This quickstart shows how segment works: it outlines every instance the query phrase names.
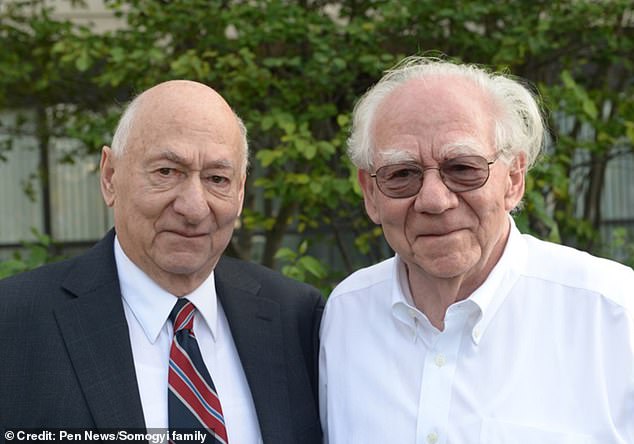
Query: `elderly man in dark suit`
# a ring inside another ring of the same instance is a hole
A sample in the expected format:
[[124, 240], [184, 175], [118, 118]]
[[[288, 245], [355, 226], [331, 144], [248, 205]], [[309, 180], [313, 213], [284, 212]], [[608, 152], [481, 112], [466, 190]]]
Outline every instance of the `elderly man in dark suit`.
[[0, 426], [7, 428], [169, 429], [202, 430], [220, 443], [316, 443], [322, 440], [316, 398], [316, 337], [324, 301], [314, 288], [295, 282], [259, 266], [221, 256], [229, 242], [242, 207], [248, 156], [245, 127], [222, 97], [205, 85], [189, 81], [170, 81], [155, 86], [137, 97], [122, 116], [111, 147], [103, 147], [101, 162], [101, 190], [107, 204], [114, 209], [115, 227], [95, 247], [81, 256], [0, 281]]

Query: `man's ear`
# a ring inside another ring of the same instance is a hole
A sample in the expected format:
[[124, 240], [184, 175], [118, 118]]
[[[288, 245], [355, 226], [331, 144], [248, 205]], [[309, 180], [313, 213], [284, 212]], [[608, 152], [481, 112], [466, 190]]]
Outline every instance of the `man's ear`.
[[111, 148], [105, 145], [102, 149], [100, 165], [100, 183], [102, 195], [107, 206], [112, 207], [115, 200], [115, 192], [113, 182], [113, 178], [115, 170], [114, 165], [114, 155]]
[[242, 177], [240, 182], [238, 195], [239, 205], [238, 213], [236, 217], [238, 218], [241, 216], [243, 209], [246, 182], [247, 178], [247, 173], [244, 173]]
[[520, 152], [515, 158], [509, 168], [507, 182], [507, 186], [505, 194], [505, 207], [506, 211], [511, 211], [519, 204], [524, 195], [525, 189], [525, 180], [527, 165], [526, 155], [524, 152]]
[[364, 170], [359, 169], [357, 174], [359, 183], [363, 193], [364, 200], [366, 211], [371, 220], [377, 225], [381, 225], [378, 208], [377, 201], [379, 191], [376, 185], [375, 179], [371, 177], [369, 172]]

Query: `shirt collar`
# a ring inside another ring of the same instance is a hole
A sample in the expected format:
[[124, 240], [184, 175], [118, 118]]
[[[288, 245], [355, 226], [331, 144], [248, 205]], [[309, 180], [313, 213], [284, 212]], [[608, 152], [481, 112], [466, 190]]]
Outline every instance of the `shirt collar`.
[[[116, 263], [121, 289], [122, 296], [150, 342], [155, 343], [163, 327], [169, 323], [168, 318], [170, 313], [176, 302], [176, 297], [159, 286], [151, 278], [129, 259], [121, 247], [116, 235], [114, 245]], [[200, 314], [196, 319], [202, 319], [210, 329], [212, 337], [216, 338], [217, 326], [217, 297], [215, 289], [214, 272], [196, 289], [185, 297], [194, 304]]]
[[[514, 284], [517, 280], [526, 260], [526, 246], [513, 219], [509, 215], [510, 233], [502, 255], [483, 284], [479, 287], [465, 300], [452, 305], [448, 311], [461, 312], [476, 312], [471, 329], [471, 339], [478, 346], [485, 331]], [[425, 315], [415, 307], [409, 286], [405, 265], [397, 254], [394, 263], [391, 294], [392, 298], [392, 310], [396, 318], [416, 332], [416, 319], [424, 319], [423, 325], [430, 324]]]

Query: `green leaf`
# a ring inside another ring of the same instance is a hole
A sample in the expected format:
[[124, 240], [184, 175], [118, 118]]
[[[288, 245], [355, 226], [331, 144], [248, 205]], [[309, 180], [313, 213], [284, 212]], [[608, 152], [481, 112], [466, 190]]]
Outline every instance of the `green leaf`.
[[630, 143], [634, 144], [634, 122], [632, 121], [627, 121], [629, 122], [625, 122], [626, 131], [626, 135], [630, 141]]
[[299, 259], [299, 263], [304, 269], [317, 278], [321, 278], [325, 277], [327, 273], [326, 269], [323, 264], [312, 256], [304, 256]]
[[288, 113], [284, 112], [277, 112], [277, 122], [279, 127], [283, 129], [286, 134], [291, 134], [295, 133], [296, 127], [295, 121], [292, 115]]
[[303, 152], [304, 156], [307, 160], [311, 160], [314, 159], [317, 153], [317, 147], [315, 144], [307, 142], [303, 142], [301, 152]]
[[290, 249], [291, 248], [283, 247], [278, 250], [275, 254], [275, 258], [278, 259], [291, 262], [294, 262], [297, 256], [297, 253]]
[[87, 50], [82, 50], [76, 60], [75, 65], [80, 72], [84, 72], [88, 70], [90, 68], [91, 64], [91, 59], [89, 54]]
[[287, 175], [287, 179], [289, 183], [298, 184], [298, 185], [302, 185], [306, 184], [310, 182], [310, 176], [304, 173], [293, 173]]
[[275, 123], [275, 119], [270, 115], [265, 115], [260, 121], [260, 126], [262, 130], [267, 131], [271, 129]]
[[274, 150], [262, 149], [256, 153], [256, 158], [261, 162], [262, 166], [267, 167], [274, 163], [279, 158], [283, 157], [283, 153], [278, 150]]
[[573, 78], [571, 74], [568, 70], [563, 70], [561, 73], [560, 77], [563, 83], [567, 88], [572, 89], [576, 88], [576, 83]]
[[337, 117], [337, 124], [342, 128], [347, 126], [350, 121], [350, 116], [347, 114], [339, 114]]
[[584, 113], [588, 116], [593, 119], [596, 119], [598, 115], [598, 111], [594, 101], [587, 97], [585, 97], [582, 102], [582, 105]]
[[315, 194], [318, 194], [322, 192], [323, 188], [323, 187], [320, 183], [316, 181], [312, 181], [309, 185], [310, 191]]

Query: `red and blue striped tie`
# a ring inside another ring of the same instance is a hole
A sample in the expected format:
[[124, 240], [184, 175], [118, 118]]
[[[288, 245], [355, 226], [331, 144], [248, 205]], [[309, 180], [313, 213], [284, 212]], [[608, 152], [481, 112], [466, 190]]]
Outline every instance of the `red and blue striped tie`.
[[190, 431], [199, 430], [207, 433], [216, 440], [211, 443], [227, 444], [228, 440], [221, 405], [214, 385], [210, 375], [203, 361], [193, 330], [195, 306], [185, 298], [181, 298], [175, 305], [169, 317], [174, 327], [174, 337], [170, 351], [168, 383], [168, 405], [169, 425], [172, 430]]

